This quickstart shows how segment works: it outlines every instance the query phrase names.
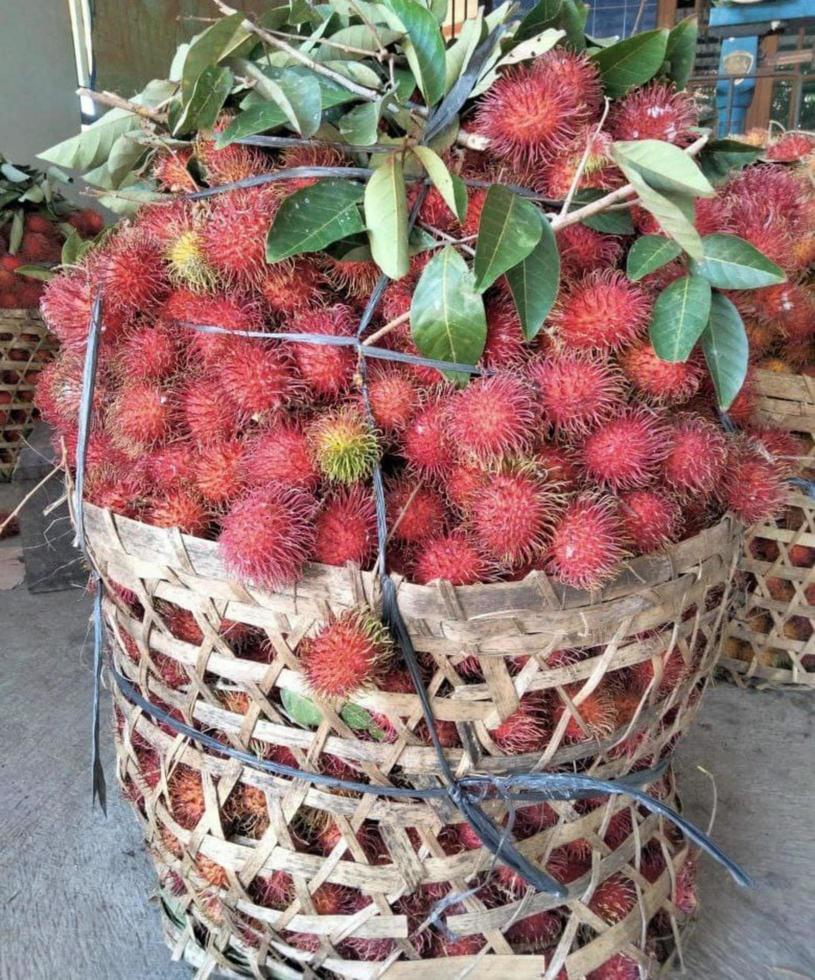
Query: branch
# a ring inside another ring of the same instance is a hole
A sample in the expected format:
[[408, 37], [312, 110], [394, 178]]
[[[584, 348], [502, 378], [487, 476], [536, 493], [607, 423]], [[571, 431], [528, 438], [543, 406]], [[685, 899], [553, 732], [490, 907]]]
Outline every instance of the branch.
[[598, 136], [602, 129], [610, 109], [610, 101], [607, 96], [604, 101], [604, 108], [602, 116], [593, 133], [588, 134], [585, 147], [575, 174], [561, 209], [560, 214], [562, 216], [568, 213], [589, 159], [594, 139]]
[[[607, 210], [610, 206], [626, 199], [636, 192], [632, 184], [628, 184], [603, 197], [565, 215], [561, 214], [551, 220], [552, 231], [557, 231], [565, 227], [579, 222]], [[709, 134], [705, 134], [698, 139], [684, 151], [693, 158], [700, 152], [709, 140]]]
[[156, 123], [162, 124], [167, 122], [167, 115], [154, 109], [134, 103], [108, 91], [98, 92], [81, 86], [76, 90], [79, 97], [87, 97], [100, 104], [115, 108], [120, 108]]
[[399, 326], [410, 319], [410, 312], [407, 311], [389, 322], [368, 337], [362, 342], [363, 346], [373, 345], [377, 340], [386, 335]]

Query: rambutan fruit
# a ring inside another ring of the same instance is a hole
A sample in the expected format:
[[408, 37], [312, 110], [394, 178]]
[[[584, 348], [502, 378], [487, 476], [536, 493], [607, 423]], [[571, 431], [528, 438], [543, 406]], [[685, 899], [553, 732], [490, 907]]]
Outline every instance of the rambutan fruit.
[[465, 237], [475, 235], [478, 233], [481, 215], [486, 198], [487, 192], [486, 188], [474, 188], [469, 190], [469, 196], [467, 210], [464, 222], [462, 224], [462, 231]]
[[688, 676], [689, 668], [678, 648], [674, 647], [669, 650], [663, 650], [654, 656], [632, 666], [630, 670], [631, 683], [635, 691], [640, 695], [655, 688], [658, 697], [663, 698], [668, 696]]
[[457, 218], [450, 209], [441, 194], [435, 187], [431, 187], [425, 197], [418, 214], [418, 222], [423, 225], [444, 232], [449, 232], [458, 226]]
[[767, 426], [765, 427], [753, 427], [748, 430], [750, 438], [772, 457], [787, 476], [793, 476], [796, 470], [799, 457], [805, 456], [803, 447], [799, 439], [787, 430]]
[[538, 417], [530, 388], [521, 380], [509, 374], [496, 374], [473, 382], [449, 399], [445, 421], [448, 437], [460, 456], [473, 459], [481, 464], [500, 461], [504, 456], [519, 454], [529, 448], [534, 434]]
[[807, 568], [812, 568], [815, 563], [815, 548], [800, 544], [791, 544], [788, 549], [788, 557], [790, 562], [794, 567]]
[[229, 338], [222, 350], [221, 362], [218, 368], [218, 377], [223, 388], [241, 413], [251, 417], [280, 409], [298, 395], [302, 389], [289, 355], [282, 345], [245, 338]]
[[413, 469], [423, 476], [432, 477], [442, 476], [450, 466], [454, 451], [447, 433], [446, 421], [447, 401], [443, 398], [433, 398], [417, 412], [404, 433], [402, 454]]
[[619, 511], [622, 522], [625, 541], [639, 554], [648, 554], [678, 539], [682, 525], [682, 510], [680, 504], [667, 488], [661, 488], [636, 490], [621, 494]]
[[153, 651], [151, 655], [154, 664], [158, 670], [159, 675], [162, 681], [169, 687], [173, 689], [179, 689], [189, 684], [190, 679], [182, 664], [170, 657]]
[[211, 522], [211, 516], [203, 502], [192, 492], [181, 488], [167, 491], [150, 506], [145, 516], [146, 522], [155, 526], [164, 528], [177, 527], [184, 533], [200, 537], [205, 536]]
[[537, 390], [539, 403], [545, 420], [551, 424], [556, 432], [579, 434], [587, 432], [621, 412], [625, 397], [625, 385], [621, 375], [604, 356], [592, 352], [566, 350], [529, 363], [528, 373]]
[[243, 443], [237, 439], [222, 439], [200, 448], [194, 463], [194, 482], [199, 493], [206, 503], [218, 507], [226, 506], [236, 499], [244, 489], [245, 481], [242, 464], [244, 449]]
[[174, 285], [187, 288], [197, 292], [210, 292], [215, 290], [219, 283], [219, 274], [208, 262], [204, 252], [202, 238], [200, 232], [194, 228], [187, 228], [165, 242], [164, 255], [168, 268], [168, 276]]
[[769, 596], [773, 599], [780, 602], [787, 603], [795, 597], [795, 587], [792, 583], [782, 578], [775, 576], [769, 576], [764, 581], [764, 586]]
[[553, 489], [534, 473], [522, 470], [515, 472], [509, 471], [496, 473], [473, 494], [470, 506], [472, 529], [478, 545], [488, 557], [508, 567], [516, 567], [535, 558], [543, 550], [559, 505], [559, 499]]
[[276, 870], [270, 874], [266, 874], [255, 877], [249, 886], [249, 892], [253, 900], [262, 906], [275, 909], [282, 909], [290, 905], [294, 897], [294, 885], [290, 874], [283, 870]]
[[575, 454], [570, 448], [549, 442], [540, 442], [537, 446], [533, 457], [535, 465], [545, 476], [548, 483], [555, 485], [563, 492], [570, 492], [578, 489], [581, 482], [581, 474], [579, 465]]
[[311, 688], [322, 697], [331, 699], [347, 697], [354, 692], [370, 687], [385, 670], [393, 654], [393, 646], [386, 628], [369, 610], [352, 610], [324, 625], [317, 634], [302, 641], [298, 649], [298, 655]]
[[[225, 330], [246, 331], [259, 331], [263, 329], [263, 320], [256, 305], [242, 298], [240, 294], [197, 294], [187, 289], [177, 289], [170, 293], [161, 310], [161, 316], [168, 321], [183, 324], [220, 327]], [[190, 348], [203, 361], [217, 364], [227, 339], [224, 335], [203, 333], [189, 329]]]
[[298, 487], [311, 491], [316, 490], [320, 478], [310, 453], [307, 436], [300, 425], [291, 421], [278, 421], [269, 427], [260, 430], [245, 446], [243, 470], [247, 485], [252, 487], [276, 481], [286, 485]]
[[192, 154], [192, 147], [183, 147], [176, 149], [160, 150], [152, 160], [152, 167], [153, 175], [159, 185], [172, 193], [190, 193], [198, 190], [198, 186], [188, 167]]
[[168, 379], [178, 368], [180, 360], [180, 347], [177, 331], [172, 331], [167, 324], [159, 320], [151, 326], [141, 326], [134, 330], [126, 337], [117, 353], [117, 362], [123, 378], [161, 381]]
[[[581, 170], [577, 186], [579, 190], [594, 189], [609, 189], [621, 184], [621, 173], [613, 163], [610, 154], [611, 140], [606, 132], [597, 132], [595, 127], [583, 126], [573, 140], [561, 150], [554, 154], [543, 169], [530, 175], [532, 187], [547, 197], [556, 200], [565, 200]], [[588, 146], [588, 155], [584, 155]]]
[[338, 258], [323, 252], [320, 256], [320, 268], [329, 282], [335, 289], [343, 292], [353, 299], [367, 299], [373, 291], [381, 274], [380, 270], [376, 263], [368, 259]]
[[271, 163], [262, 151], [257, 148], [237, 143], [233, 143], [221, 149], [216, 148], [214, 136], [224, 131], [232, 120], [231, 114], [223, 113], [216, 123], [212, 133], [200, 133], [197, 139], [194, 152], [202, 168], [208, 185], [213, 186], [235, 183], [263, 173], [271, 169]]
[[388, 486], [386, 494], [387, 518], [389, 532], [394, 540], [410, 544], [423, 542], [442, 533], [446, 522], [446, 513], [443, 499], [440, 493], [430, 487], [415, 483], [403, 477], [393, 482]]
[[121, 387], [108, 413], [108, 425], [114, 443], [130, 455], [134, 456], [147, 449], [166, 440], [172, 431], [177, 417], [177, 405], [173, 391], [151, 382], [135, 382]]
[[[292, 345], [292, 353], [308, 391], [319, 398], [333, 400], [349, 389], [356, 369], [356, 353], [352, 347], [336, 346], [325, 344], [298, 343]], [[352, 311], [345, 305], [338, 304], [333, 306], [310, 309], [296, 316], [291, 327], [292, 332], [337, 337], [353, 337], [355, 328]]]
[[546, 702], [544, 696], [538, 693], [525, 694], [520, 701], [519, 708], [489, 733], [493, 742], [508, 755], [517, 755], [540, 751], [547, 745], [551, 732]]
[[272, 183], [260, 187], [234, 191], [219, 195], [201, 232], [201, 245], [205, 259], [211, 267], [238, 283], [255, 284], [265, 269], [266, 237], [280, 203], [280, 191]]
[[453, 463], [444, 476], [444, 488], [447, 498], [457, 510], [463, 514], [468, 512], [474, 492], [484, 485], [488, 478], [488, 474], [479, 467], [463, 463]]
[[[407, 278], [389, 283], [382, 295], [380, 306], [381, 315], [384, 323], [388, 323], [409, 313], [411, 306], [413, 291], [413, 286]], [[382, 340], [386, 345], [391, 341], [387, 334]]]
[[697, 861], [690, 855], [684, 863], [677, 874], [673, 897], [674, 904], [679, 911], [686, 915], [693, 915], [698, 909], [699, 902], [696, 890], [697, 868]]
[[506, 938], [518, 952], [530, 952], [543, 949], [555, 943], [563, 928], [563, 921], [557, 913], [552, 911], [540, 911], [514, 922], [506, 931]]
[[775, 162], [792, 163], [803, 159], [811, 154], [815, 149], [815, 139], [810, 135], [804, 133], [788, 132], [772, 142], [767, 149], [765, 155], [766, 159]]
[[454, 585], [467, 585], [488, 581], [492, 574], [491, 565], [480, 553], [471, 537], [460, 528], [448, 535], [424, 541], [416, 556], [414, 568], [414, 580], [420, 584], [426, 584], [435, 580], [445, 580]]
[[379, 444], [377, 434], [369, 425], [359, 410], [352, 406], [343, 406], [319, 416], [309, 427], [307, 433], [312, 455], [322, 475], [332, 482], [352, 484], [369, 476], [379, 456]]
[[580, 224], [574, 224], [565, 227], [558, 232], [557, 243], [561, 258], [563, 275], [571, 278], [578, 277], [597, 270], [617, 265], [622, 255], [623, 247], [619, 239], [599, 232]]
[[543, 59], [548, 73], [566, 89], [578, 110], [578, 115], [586, 114], [593, 115], [601, 108], [603, 100], [601, 79], [595, 64], [583, 54], [577, 54], [565, 47], [556, 47], [547, 52]]
[[608, 923], [613, 924], [621, 921], [633, 910], [637, 903], [637, 892], [632, 882], [620, 873], [615, 873], [600, 883], [594, 891], [588, 905], [593, 912]]
[[788, 492], [781, 468], [774, 462], [769, 461], [759, 454], [743, 446], [737, 446], [729, 456], [723, 477], [721, 492], [722, 502], [742, 521], [748, 525], [766, 522], [776, 517], [782, 512]]
[[692, 357], [684, 362], [670, 362], [660, 359], [648, 340], [644, 340], [623, 350], [617, 357], [624, 373], [639, 394], [652, 404], [661, 405], [678, 405], [689, 401], [697, 392], [701, 384], [703, 376], [703, 368], [698, 358]]
[[586, 980], [641, 980], [642, 972], [637, 961], [622, 953], [616, 953], [597, 968], [588, 974]]
[[56, 234], [56, 226], [45, 214], [30, 213], [25, 216], [24, 226], [26, 231], [35, 232], [52, 237]]
[[[41, 311], [46, 324], [63, 344], [69, 346], [85, 345], [90, 328], [93, 294], [91, 281], [85, 270], [79, 269], [53, 278], [46, 286], [40, 302]], [[120, 312], [104, 307], [101, 331], [107, 337], [115, 336], [121, 330], [124, 321]]]
[[373, 373], [368, 382], [368, 396], [372, 414], [377, 427], [385, 434], [390, 436], [403, 432], [412, 419], [419, 406], [419, 390], [409, 374], [400, 368], [387, 365]]
[[169, 603], [162, 603], [159, 609], [166, 628], [175, 638], [192, 645], [198, 646], [203, 642], [204, 634], [193, 613], [188, 609]]
[[[347, 158], [340, 148], [311, 143], [307, 145], [286, 148], [281, 155], [280, 161], [282, 169], [288, 169], [323, 167], [339, 167], [347, 165]], [[288, 195], [306, 187], [313, 186], [321, 177], [289, 177], [285, 183], [285, 190]]]
[[95, 268], [96, 277], [103, 290], [103, 302], [111, 310], [128, 316], [145, 313], [153, 308], [164, 296], [168, 289], [168, 282], [164, 263], [160, 248], [152, 241], [136, 229], [128, 229], [109, 240]]
[[487, 336], [484, 350], [481, 360], [485, 367], [494, 370], [500, 370], [516, 366], [524, 359], [525, 345], [521, 325], [513, 301], [505, 296], [497, 295], [486, 302]]
[[436, 937], [434, 948], [439, 956], [449, 957], [464, 956], [473, 956], [480, 952], [486, 944], [485, 937], [481, 933], [451, 938]]
[[630, 282], [620, 270], [604, 269], [590, 273], [574, 283], [559, 300], [550, 316], [550, 321], [559, 336], [567, 346], [579, 350], [617, 350], [641, 337], [647, 328], [651, 311], [651, 301], [647, 293], [638, 284]]
[[624, 553], [624, 531], [617, 503], [611, 498], [583, 494], [569, 503], [555, 526], [546, 556], [545, 569], [559, 581], [574, 588], [598, 589], [618, 572]]
[[231, 792], [223, 807], [223, 815], [236, 831], [245, 836], [255, 839], [259, 839], [269, 827], [268, 805], [265, 793], [260, 789], [254, 786], [239, 782]]
[[[341, 916], [348, 915], [353, 911], [356, 897], [358, 893], [349, 887], [328, 882], [319, 886], [311, 895], [311, 899], [314, 909], [314, 914], [321, 916]], [[283, 934], [286, 941], [290, 942], [294, 947], [316, 953], [324, 939], [320, 934], [294, 932], [286, 930]]]
[[28, 263], [41, 263], [48, 264], [60, 262], [61, 254], [60, 243], [51, 236], [35, 231], [26, 231], [22, 238], [19, 255]]
[[581, 455], [583, 465], [588, 475], [598, 483], [613, 489], [633, 489], [645, 486], [656, 474], [669, 449], [668, 441], [669, 431], [662, 417], [642, 407], [634, 407], [607, 422], [599, 429], [588, 436], [583, 445]]
[[223, 388], [219, 377], [207, 374], [192, 376], [178, 396], [181, 416], [195, 444], [204, 446], [234, 437], [237, 433], [238, 420], [234, 405]]
[[316, 264], [307, 258], [299, 257], [292, 262], [282, 261], [266, 267], [259, 282], [259, 289], [265, 301], [273, 312], [282, 315], [290, 316], [319, 305], [324, 279]]
[[243, 582], [249, 581], [262, 587], [272, 589], [289, 584], [296, 580], [313, 548], [315, 502], [313, 497], [302, 490], [277, 484], [270, 484], [253, 491], [233, 505], [224, 519], [218, 541], [220, 553], [228, 570]]
[[179, 764], [175, 768], [168, 779], [168, 792], [170, 809], [174, 818], [178, 824], [186, 830], [193, 830], [203, 817], [206, 809], [203, 786], [200, 774], [195, 770], [183, 764]]
[[727, 441], [721, 430], [713, 423], [699, 416], [687, 415], [676, 420], [668, 435], [668, 452], [662, 464], [662, 473], [669, 486], [685, 497], [714, 492], [722, 477], [727, 457]]
[[681, 146], [689, 145], [695, 137], [694, 127], [698, 125], [698, 111], [692, 96], [688, 93], [676, 90], [673, 85], [656, 81], [635, 90], [614, 103], [608, 117], [607, 128], [615, 140], [658, 140]]
[[349, 562], [365, 568], [373, 555], [376, 543], [376, 513], [373, 499], [369, 490], [360, 484], [347, 489], [343, 488], [325, 499], [315, 521], [315, 541], [313, 559], [324, 564], [341, 566]]

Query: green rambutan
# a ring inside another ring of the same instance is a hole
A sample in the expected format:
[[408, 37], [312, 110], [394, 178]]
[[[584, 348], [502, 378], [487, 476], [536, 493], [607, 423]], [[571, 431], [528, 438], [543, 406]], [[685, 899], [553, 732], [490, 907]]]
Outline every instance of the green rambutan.
[[313, 549], [316, 502], [311, 495], [302, 490], [277, 484], [269, 484], [251, 492], [233, 505], [223, 520], [218, 542], [221, 555], [228, 571], [242, 582], [249, 582], [265, 588], [274, 589], [295, 582]]
[[298, 649], [298, 655], [311, 688], [320, 696], [331, 699], [347, 697], [354, 692], [370, 687], [386, 669], [393, 654], [393, 647], [387, 629], [369, 610], [352, 610], [326, 623], [317, 634], [302, 641]]
[[535, 385], [544, 419], [551, 424], [556, 433], [578, 434], [590, 431], [622, 411], [626, 392], [622, 376], [602, 354], [567, 350], [530, 363], [528, 369], [529, 377]]
[[445, 416], [445, 425], [449, 439], [460, 456], [472, 458], [482, 464], [500, 461], [504, 456], [522, 453], [531, 446], [538, 418], [531, 390], [523, 381], [509, 374], [496, 374], [473, 382], [450, 398]]
[[583, 494], [569, 503], [555, 526], [547, 553], [545, 565], [547, 572], [566, 585], [582, 589], [598, 589], [617, 573], [624, 554], [624, 533], [617, 504], [612, 498]]
[[351, 484], [368, 477], [379, 456], [379, 444], [377, 434], [369, 425], [359, 410], [352, 406], [342, 406], [320, 416], [308, 426], [307, 434], [312, 455], [322, 475], [331, 482]]
[[198, 292], [213, 292], [219, 284], [219, 276], [216, 270], [209, 265], [204, 253], [201, 235], [195, 228], [188, 228], [165, 243], [164, 254], [168, 267], [168, 276], [174, 285]]
[[633, 407], [607, 422], [585, 440], [581, 452], [582, 462], [588, 476], [598, 483], [613, 489], [633, 489], [643, 487], [655, 477], [669, 450], [669, 430], [661, 417], [642, 407]]

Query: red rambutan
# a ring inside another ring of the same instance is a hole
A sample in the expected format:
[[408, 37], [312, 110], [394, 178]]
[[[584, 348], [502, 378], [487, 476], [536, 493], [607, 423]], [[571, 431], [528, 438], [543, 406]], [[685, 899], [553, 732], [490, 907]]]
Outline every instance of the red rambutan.
[[446, 521], [446, 513], [443, 499], [437, 491], [420, 483], [414, 483], [406, 478], [401, 478], [388, 487], [386, 497], [388, 530], [394, 540], [412, 544], [420, 543], [438, 535], [443, 531]]
[[139, 327], [128, 335], [117, 353], [117, 361], [123, 377], [129, 380], [134, 378], [155, 381], [165, 380], [173, 374], [179, 365], [179, 345], [177, 332], [172, 331], [165, 322], [157, 321], [154, 325], [147, 327]]
[[310, 452], [306, 435], [301, 426], [289, 421], [280, 421], [268, 428], [260, 430], [245, 446], [243, 470], [248, 486], [252, 487], [276, 481], [288, 485], [314, 491], [319, 483], [319, 476]]
[[815, 138], [805, 133], [791, 132], [784, 134], [770, 144], [765, 153], [766, 159], [776, 162], [784, 162], [789, 163], [799, 161], [810, 155], [815, 149]]
[[661, 82], [651, 82], [650, 84], [636, 89], [614, 104], [609, 114], [607, 127], [615, 140], [658, 140], [682, 146], [690, 145], [696, 135], [693, 129], [698, 123], [698, 112], [692, 96], [685, 92], [679, 92], [671, 85]]
[[682, 526], [682, 510], [680, 504], [666, 488], [633, 490], [620, 495], [620, 515], [622, 522], [625, 540], [640, 554], [648, 554], [678, 539]]
[[195, 144], [195, 154], [203, 169], [207, 183], [212, 186], [238, 182], [271, 170], [270, 162], [263, 152], [257, 148], [237, 143], [233, 143], [221, 149], [216, 148], [213, 136], [224, 131], [232, 120], [230, 114], [224, 112], [216, 123], [212, 134], [200, 134]]
[[663, 650], [651, 657], [632, 666], [630, 670], [631, 681], [634, 689], [640, 696], [655, 687], [658, 697], [663, 698], [668, 696], [688, 675], [689, 668], [678, 648], [674, 647], [669, 650]]
[[33, 230], [24, 232], [20, 248], [20, 257], [28, 263], [43, 263], [48, 264], [60, 262], [61, 248], [59, 243], [51, 236]]
[[566, 492], [578, 489], [581, 479], [580, 469], [574, 453], [568, 448], [548, 442], [540, 442], [536, 448], [534, 456], [535, 465], [545, 474], [547, 482], [558, 486], [560, 490]]
[[171, 433], [176, 417], [176, 399], [172, 391], [150, 382], [133, 382], [120, 389], [108, 415], [109, 430], [114, 443], [130, 455], [135, 455], [165, 440]]
[[488, 477], [484, 470], [478, 467], [463, 463], [453, 463], [444, 475], [444, 490], [449, 500], [457, 510], [463, 513], [468, 512], [472, 497], [475, 491], [484, 485]]
[[680, 494], [690, 496], [710, 493], [715, 490], [722, 477], [727, 456], [727, 443], [723, 432], [713, 423], [701, 417], [688, 415], [679, 418], [673, 425], [668, 437], [669, 449], [663, 464], [663, 475], [667, 483]]
[[651, 311], [651, 302], [646, 292], [638, 285], [629, 281], [620, 270], [604, 269], [589, 274], [574, 283], [559, 300], [550, 317], [551, 323], [567, 346], [577, 349], [617, 350], [639, 338], [647, 328]]
[[546, 559], [546, 570], [564, 584], [581, 589], [598, 589], [618, 571], [624, 552], [623, 546], [624, 534], [617, 503], [611, 498], [584, 495], [578, 497], [569, 504], [555, 526]]
[[291, 262], [282, 261], [266, 267], [259, 282], [259, 288], [265, 301], [273, 312], [283, 315], [296, 314], [318, 305], [321, 299], [321, 290], [324, 284], [324, 279], [315, 263], [307, 258], [300, 257]]
[[187, 830], [193, 830], [203, 817], [206, 809], [203, 786], [199, 772], [183, 764], [178, 764], [170, 776], [168, 782], [168, 790], [170, 809], [176, 822]]
[[483, 949], [486, 944], [485, 938], [480, 933], [447, 939], [436, 937], [435, 948], [440, 956], [450, 957], [461, 956], [473, 956]]
[[701, 384], [703, 376], [703, 368], [698, 358], [692, 357], [684, 362], [670, 362], [660, 359], [648, 340], [644, 340], [623, 350], [618, 356], [621, 368], [636, 390], [648, 401], [657, 405], [678, 405], [689, 401], [697, 392]]
[[198, 187], [188, 167], [192, 154], [192, 147], [183, 147], [178, 149], [163, 150], [157, 153], [152, 162], [153, 175], [160, 186], [173, 193], [180, 193], [195, 192]]
[[[256, 306], [245, 300], [238, 293], [209, 295], [197, 294], [187, 289], [177, 289], [171, 293], [162, 308], [161, 315], [170, 322], [206, 326], [215, 326], [226, 330], [245, 331], [260, 331], [263, 327], [263, 321]], [[188, 333], [191, 350], [203, 360], [217, 365], [228, 338], [223, 335], [206, 333], [189, 329]]]
[[229, 338], [222, 351], [222, 359], [218, 369], [218, 376], [223, 388], [240, 411], [250, 417], [266, 412], [278, 410], [294, 398], [301, 390], [292, 362], [284, 348], [271, 342], [263, 342], [246, 338]]
[[116, 465], [104, 463], [88, 467], [85, 480], [84, 494], [86, 499], [98, 506], [129, 517], [136, 517], [142, 504], [144, 495], [144, 487], [140, 480], [127, 470]]
[[103, 289], [103, 302], [110, 310], [127, 315], [144, 314], [162, 299], [168, 288], [166, 272], [160, 248], [137, 229], [129, 229], [112, 238], [99, 259], [95, 271], [97, 278]]
[[453, 450], [447, 433], [446, 422], [447, 401], [441, 398], [434, 398], [418, 411], [405, 431], [403, 442], [402, 454], [409, 464], [419, 473], [428, 477], [442, 476], [450, 466], [453, 455]]
[[551, 733], [546, 703], [543, 696], [537, 693], [525, 695], [521, 698], [519, 708], [496, 727], [490, 731], [490, 737], [495, 744], [509, 755], [525, 754], [542, 750], [548, 742]]
[[320, 696], [328, 698], [344, 698], [353, 692], [370, 686], [386, 668], [394, 650], [386, 629], [369, 611], [352, 610], [324, 625], [315, 636], [304, 639], [299, 646], [298, 654], [310, 686]]
[[553, 945], [562, 931], [563, 923], [559, 915], [552, 911], [540, 911], [532, 914], [515, 922], [506, 932], [506, 937], [517, 951], [530, 951], [540, 950]]
[[253, 491], [233, 505], [224, 519], [218, 541], [221, 554], [227, 569], [241, 581], [249, 581], [271, 590], [295, 581], [313, 548], [315, 502], [313, 497], [302, 490], [277, 484], [270, 484]]
[[[309, 168], [320, 167], [335, 167], [347, 165], [347, 159], [340, 148], [313, 144], [303, 146], [289, 147], [282, 152], [280, 161], [283, 169]], [[314, 184], [321, 178], [317, 177], [291, 177], [286, 180], [284, 187], [287, 195]]]
[[[356, 367], [356, 354], [352, 347], [304, 343], [292, 345], [292, 352], [300, 373], [309, 391], [320, 398], [335, 399], [350, 388]], [[337, 337], [352, 337], [355, 329], [352, 311], [346, 306], [338, 304], [334, 306], [308, 310], [296, 317], [291, 327], [292, 332]]]
[[460, 528], [449, 535], [425, 541], [417, 552], [415, 563], [414, 580], [423, 585], [435, 580], [445, 580], [454, 585], [466, 585], [489, 581], [492, 571], [490, 564], [479, 552], [473, 540]]
[[576, 277], [604, 268], [617, 265], [622, 254], [623, 247], [619, 239], [601, 233], [581, 224], [575, 224], [565, 227], [558, 232], [557, 241], [561, 259], [563, 276]]
[[767, 426], [758, 428], [754, 427], [748, 430], [750, 438], [766, 451], [784, 471], [786, 475], [793, 476], [797, 468], [798, 459], [805, 455], [803, 446], [798, 438], [786, 430]]
[[365, 568], [373, 555], [376, 542], [376, 516], [374, 502], [369, 490], [358, 484], [348, 489], [342, 489], [324, 500], [315, 523], [315, 542], [313, 556], [315, 561], [331, 565], [341, 566], [351, 562]]
[[788, 492], [781, 468], [773, 461], [769, 461], [756, 452], [739, 444], [729, 456], [724, 474], [722, 488], [722, 501], [743, 522], [748, 525], [766, 522], [778, 516], [783, 509]]
[[588, 903], [590, 909], [597, 915], [609, 923], [616, 923], [622, 920], [633, 910], [637, 903], [637, 894], [633, 883], [621, 873], [615, 873], [598, 885]]
[[204, 536], [210, 525], [211, 517], [203, 502], [192, 493], [184, 489], [175, 489], [167, 491], [150, 506], [145, 517], [146, 522], [155, 526], [164, 528], [177, 527], [184, 533], [195, 536]]
[[[40, 302], [41, 311], [46, 324], [63, 344], [77, 346], [85, 344], [90, 326], [93, 294], [90, 280], [85, 270], [76, 270], [69, 273], [54, 277], [46, 286]], [[119, 313], [103, 307], [102, 332], [109, 337], [119, 332], [123, 325], [123, 319]], [[17, 305], [16, 299], [13, 305]]]
[[243, 443], [237, 439], [222, 439], [201, 448], [194, 462], [194, 482], [199, 493], [208, 504], [220, 507], [228, 505], [240, 495], [245, 485], [242, 465], [244, 449]]
[[194, 442], [200, 447], [234, 437], [237, 432], [238, 420], [234, 405], [221, 385], [221, 379], [212, 375], [205, 374], [201, 376], [193, 376], [180, 393], [179, 400], [181, 415]]
[[616, 953], [599, 967], [587, 974], [586, 980], [641, 980], [643, 974], [638, 963], [632, 958], [621, 953]]
[[482, 361], [487, 368], [494, 370], [510, 368], [520, 363], [524, 359], [525, 345], [521, 325], [512, 299], [499, 295], [486, 302], [487, 336]]
[[573, 434], [585, 433], [619, 413], [624, 405], [625, 389], [622, 376], [602, 355], [586, 352], [564, 351], [530, 363], [528, 373], [536, 387], [544, 419], [552, 425], [555, 431]]
[[669, 431], [661, 417], [641, 407], [635, 407], [609, 421], [587, 438], [582, 447], [582, 461], [588, 475], [597, 482], [613, 489], [632, 489], [645, 486], [656, 474], [669, 449], [668, 442]]
[[290, 874], [282, 869], [254, 878], [249, 887], [249, 891], [254, 901], [265, 907], [276, 909], [286, 908], [294, 898], [294, 885]]
[[538, 418], [531, 391], [523, 381], [508, 374], [499, 374], [476, 380], [450, 398], [446, 415], [446, 425], [448, 436], [459, 455], [472, 458], [483, 464], [498, 461], [506, 455], [517, 454], [528, 448], [535, 433], [535, 424]]
[[473, 532], [480, 548], [491, 558], [509, 567], [516, 567], [530, 561], [543, 550], [559, 503], [557, 494], [537, 476], [529, 471], [496, 473], [472, 495], [470, 507]]
[[349, 297], [357, 299], [367, 299], [373, 291], [381, 274], [380, 270], [376, 263], [368, 259], [337, 258], [326, 253], [320, 255], [322, 272], [335, 289], [345, 292]]
[[253, 283], [257, 281], [265, 268], [266, 237], [280, 202], [280, 191], [272, 183], [261, 187], [235, 191], [219, 195], [202, 230], [201, 245], [206, 260], [215, 269], [239, 283]]
[[368, 383], [368, 395], [372, 414], [377, 427], [384, 433], [390, 435], [403, 432], [411, 420], [419, 406], [419, 392], [416, 385], [408, 373], [400, 368], [387, 365], [373, 373]]

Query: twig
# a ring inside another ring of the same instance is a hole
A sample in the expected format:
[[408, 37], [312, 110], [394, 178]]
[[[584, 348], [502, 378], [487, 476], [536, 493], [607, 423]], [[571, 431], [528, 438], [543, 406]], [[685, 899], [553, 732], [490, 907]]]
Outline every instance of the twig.
[[78, 95], [82, 97], [87, 97], [100, 104], [115, 108], [120, 108], [156, 123], [166, 123], [167, 115], [154, 109], [134, 103], [108, 91], [98, 92], [87, 88], [81, 87], [76, 90]]
[[[359, 54], [367, 57], [374, 53], [371, 50], [344, 44], [323, 38], [310, 38], [312, 42], [343, 51], [347, 53]], [[301, 36], [271, 29], [270, 33], [279, 38], [297, 40], [304, 40]]]
[[32, 489], [26, 495], [9, 515], [5, 519], [0, 526], [0, 534], [2, 534], [3, 530], [16, 518], [23, 509], [27, 503], [42, 487], [47, 482], [57, 473], [62, 469], [61, 465], [57, 465]]
[[421, 227], [430, 232], [441, 240], [439, 244], [459, 245], [461, 249], [471, 256], [475, 256], [475, 250], [465, 244], [463, 239], [459, 239], [440, 230], [428, 224], [420, 223]]
[[[635, 189], [632, 184], [627, 184], [603, 197], [586, 205], [580, 209], [556, 216], [551, 221], [552, 230], [556, 231], [562, 228], [582, 221], [589, 217], [605, 211], [612, 205], [624, 200], [634, 193]], [[705, 134], [698, 139], [684, 151], [692, 157], [698, 154], [709, 140], [709, 134]]]
[[363, 346], [372, 345], [378, 340], [389, 333], [403, 323], [409, 320], [411, 312], [407, 311], [389, 322], [362, 341]]
[[[287, 53], [290, 57], [312, 69], [315, 73], [319, 74], [355, 94], [361, 98], [372, 102], [379, 99], [380, 94], [375, 90], [359, 84], [339, 73], [314, 60], [297, 48], [289, 44], [247, 18], [243, 18], [241, 25], [243, 29], [255, 34], [270, 46]], [[236, 9], [229, 6], [221, 0], [212, 0], [218, 8], [226, 17], [239, 13]]]
[[349, 0], [349, 4], [371, 33], [378, 47], [377, 56], [380, 63], [389, 55], [385, 45], [384, 45], [375, 25], [368, 17], [364, 11], [354, 0]]
[[604, 108], [602, 116], [593, 133], [588, 135], [585, 148], [563, 204], [560, 213], [561, 216], [565, 215], [569, 210], [583, 174], [588, 163], [593, 141], [600, 133], [604, 124], [610, 108], [610, 101], [607, 96], [604, 101]]

